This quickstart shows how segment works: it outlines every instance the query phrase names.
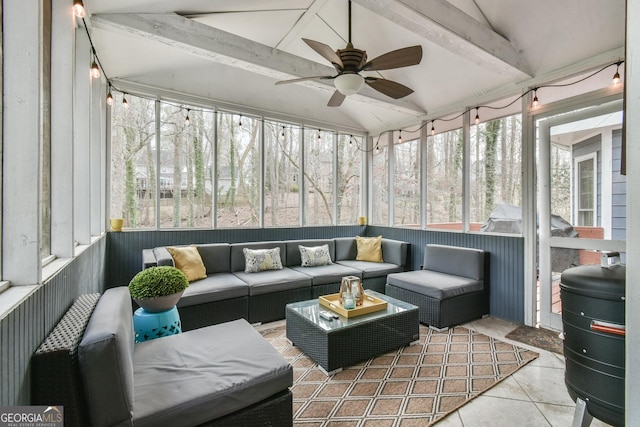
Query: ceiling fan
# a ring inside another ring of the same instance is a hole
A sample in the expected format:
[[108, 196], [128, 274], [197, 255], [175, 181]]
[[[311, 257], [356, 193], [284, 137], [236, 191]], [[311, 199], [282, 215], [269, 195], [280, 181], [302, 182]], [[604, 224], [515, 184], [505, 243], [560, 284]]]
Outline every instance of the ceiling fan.
[[338, 73], [332, 76], [321, 76], [305, 77], [275, 82], [277, 85], [317, 79], [333, 79], [336, 90], [327, 105], [331, 107], [339, 107], [347, 96], [357, 93], [365, 83], [374, 89], [394, 99], [398, 99], [413, 93], [412, 89], [399, 83], [382, 78], [360, 75], [360, 71], [377, 71], [405, 67], [419, 64], [422, 58], [422, 47], [418, 45], [395, 50], [386, 53], [368, 61], [366, 51], [354, 48], [351, 42], [351, 0], [349, 0], [348, 17], [349, 26], [348, 31], [349, 40], [346, 48], [333, 51], [331, 47], [323, 43], [308, 39], [302, 39], [307, 45], [330, 62]]

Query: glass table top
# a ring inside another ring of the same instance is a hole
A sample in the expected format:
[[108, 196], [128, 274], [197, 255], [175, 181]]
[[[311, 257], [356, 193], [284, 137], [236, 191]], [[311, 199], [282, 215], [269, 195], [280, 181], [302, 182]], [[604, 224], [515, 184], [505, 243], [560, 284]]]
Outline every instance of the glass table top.
[[[301, 316], [311, 321], [325, 331], [332, 331], [370, 321], [383, 317], [404, 312], [411, 310], [418, 309], [418, 307], [377, 292], [370, 290], [365, 290], [365, 295], [370, 295], [384, 300], [388, 303], [386, 309], [349, 318], [343, 317], [324, 306], [320, 305], [317, 299], [287, 304], [287, 309], [291, 309]], [[333, 314], [337, 315], [337, 319], [327, 320], [319, 316], [321, 311], [327, 311]]]

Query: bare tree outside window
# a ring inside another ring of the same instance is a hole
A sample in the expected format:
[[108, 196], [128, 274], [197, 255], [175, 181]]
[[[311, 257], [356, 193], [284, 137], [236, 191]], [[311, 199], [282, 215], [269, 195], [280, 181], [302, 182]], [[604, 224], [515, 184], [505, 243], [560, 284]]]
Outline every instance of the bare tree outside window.
[[414, 139], [394, 145], [394, 224], [409, 227], [420, 227], [420, 207], [421, 203], [420, 190], [420, 170], [421, 166], [420, 155], [420, 143], [419, 139]]
[[329, 225], [333, 223], [333, 209], [334, 197], [333, 184], [335, 133], [327, 131], [305, 128], [304, 132], [305, 136], [304, 144], [305, 150], [304, 162], [305, 166], [304, 170], [305, 212], [305, 225]]
[[389, 221], [389, 157], [387, 148], [378, 146], [373, 153], [372, 199], [374, 202], [371, 223], [378, 225], [388, 225]]
[[427, 137], [427, 228], [436, 228], [462, 230], [462, 156], [463, 138], [461, 128]]
[[264, 220], [265, 226], [298, 226], [300, 222], [300, 160], [302, 131], [300, 127], [272, 121], [265, 121], [264, 131], [265, 161], [264, 190]]
[[339, 133], [337, 142], [338, 162], [337, 170], [338, 174], [337, 215], [338, 219], [338, 224], [355, 224], [361, 212], [360, 205], [360, 188], [362, 164], [362, 151], [365, 147], [364, 142], [364, 138]]
[[255, 227], [260, 225], [260, 148], [261, 120], [236, 114], [223, 112], [218, 112], [217, 163], [217, 203], [216, 210], [218, 227]]

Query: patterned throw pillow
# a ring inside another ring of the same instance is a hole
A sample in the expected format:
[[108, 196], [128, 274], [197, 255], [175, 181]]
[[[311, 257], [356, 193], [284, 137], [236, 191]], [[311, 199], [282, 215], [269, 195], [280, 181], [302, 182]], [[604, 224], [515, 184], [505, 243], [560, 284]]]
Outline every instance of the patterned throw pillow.
[[327, 244], [315, 247], [305, 247], [300, 245], [298, 246], [300, 251], [301, 259], [301, 265], [304, 267], [320, 266], [332, 264], [328, 245]]
[[280, 248], [264, 249], [253, 250], [247, 248], [243, 248], [243, 252], [245, 256], [245, 273], [252, 273], [269, 270], [278, 270], [283, 269], [280, 254]]

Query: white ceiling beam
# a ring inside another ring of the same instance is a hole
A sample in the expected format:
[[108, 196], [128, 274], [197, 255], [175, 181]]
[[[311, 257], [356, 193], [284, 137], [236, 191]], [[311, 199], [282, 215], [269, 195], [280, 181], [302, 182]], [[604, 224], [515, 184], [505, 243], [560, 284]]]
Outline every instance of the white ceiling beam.
[[[117, 30], [176, 48], [188, 53], [226, 65], [246, 70], [279, 80], [310, 76], [335, 75], [335, 69], [270, 47], [175, 14], [94, 14], [91, 19], [94, 26], [108, 30]], [[404, 113], [425, 113], [420, 108], [404, 99], [395, 100], [365, 86], [359, 94], [351, 95], [350, 99], [371, 104], [375, 104]], [[311, 80], [298, 84], [323, 90], [330, 94], [336, 89], [332, 84], [325, 81]]]
[[300, 18], [287, 33], [279, 43], [275, 47], [278, 49], [286, 49], [292, 41], [300, 39], [299, 35], [316, 16], [328, 0], [314, 0], [313, 2]]
[[359, 5], [405, 28], [461, 57], [500, 75], [523, 79], [530, 78], [533, 74], [528, 65], [513, 45], [506, 39], [487, 26], [482, 24], [445, 0], [351, 0]]

